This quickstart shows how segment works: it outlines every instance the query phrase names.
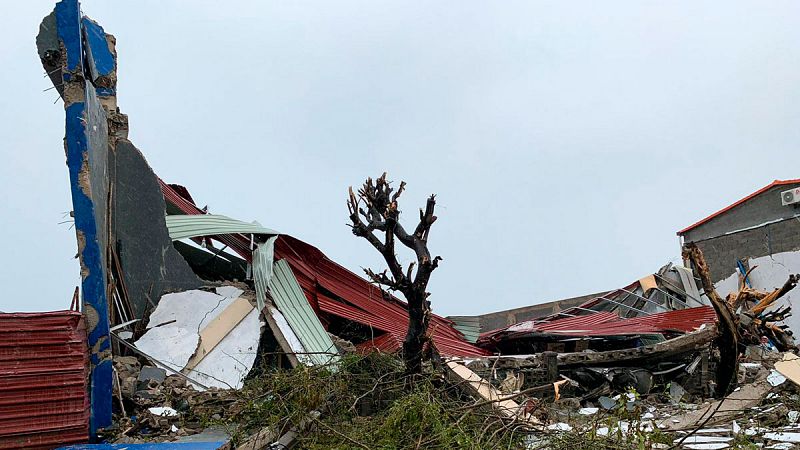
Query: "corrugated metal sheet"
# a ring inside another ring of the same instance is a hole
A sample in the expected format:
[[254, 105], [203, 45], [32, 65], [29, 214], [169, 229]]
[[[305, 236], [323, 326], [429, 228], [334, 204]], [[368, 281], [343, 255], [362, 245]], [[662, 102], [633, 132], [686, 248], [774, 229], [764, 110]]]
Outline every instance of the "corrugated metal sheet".
[[196, 215], [166, 215], [166, 223], [171, 240], [177, 240], [195, 237], [237, 233], [246, 234], [255, 234], [276, 235], [280, 233], [264, 227], [256, 223], [249, 223], [230, 218], [222, 215], [200, 214]]
[[446, 318], [454, 323], [453, 327], [462, 333], [468, 342], [475, 343], [478, 339], [480, 335], [480, 318], [475, 316], [449, 316]]
[[651, 333], [675, 332], [686, 333], [693, 331], [705, 324], [715, 323], [717, 319], [714, 309], [708, 305], [700, 307], [683, 309], [637, 317], [602, 324], [589, 330], [586, 335], [596, 336], [629, 335]]
[[286, 260], [276, 261], [269, 285], [271, 294], [278, 309], [284, 316], [294, 332], [300, 340], [308, 354], [308, 358], [316, 365], [322, 365], [327, 364], [338, 359], [336, 347], [320, 322], [317, 316], [309, 304], [307, 299], [293, 274]]
[[277, 238], [276, 236], [272, 236], [264, 243], [258, 245], [253, 252], [253, 256], [252, 265], [254, 282], [256, 293], [258, 310], [262, 312], [266, 304], [266, 293], [269, 289], [269, 284], [272, 277], [274, 265], [274, 244]]
[[[408, 326], [407, 304], [393, 297], [389, 300], [384, 299], [379, 289], [364, 279], [329, 259], [318, 249], [304, 242], [286, 235], [281, 235], [275, 243], [275, 259], [286, 259], [312, 307], [320, 314], [330, 314], [360, 323], [395, 335], [395, 341], [402, 341]], [[453, 323], [435, 314], [431, 318], [430, 328], [433, 340], [438, 350], [445, 356], [482, 356], [490, 353], [466, 341], [462, 333], [453, 328]], [[159, 179], [165, 200], [172, 206], [185, 214], [201, 215], [206, 213], [167, 183]], [[252, 261], [252, 254], [249, 249], [249, 237], [241, 234], [222, 234], [214, 237], [231, 248], [248, 261]]]
[[393, 333], [385, 333], [383, 335], [362, 343], [357, 346], [357, 350], [362, 353], [368, 353], [372, 351], [378, 351], [386, 353], [393, 353], [402, 348], [402, 343]]
[[52, 448], [62, 444], [87, 442], [89, 427], [89, 401], [87, 392], [88, 354], [86, 329], [81, 313], [72, 311], [0, 314], [0, 448]]
[[585, 328], [607, 322], [619, 320], [619, 316], [615, 313], [609, 312], [601, 312], [583, 316], [571, 317], [549, 321], [527, 321], [507, 327], [505, 330], [515, 332], [551, 332]]
[[657, 334], [669, 332], [687, 333], [695, 330], [705, 324], [710, 324], [715, 322], [717, 318], [714, 309], [709, 306], [702, 306], [624, 319], [619, 318], [616, 313], [604, 312], [538, 323], [531, 321], [519, 323], [502, 329], [483, 334], [480, 339], [484, 343], [497, 342], [504, 339], [520, 338], [532, 334], [547, 334], [576, 337], [591, 336], [619, 336], [645, 334]]

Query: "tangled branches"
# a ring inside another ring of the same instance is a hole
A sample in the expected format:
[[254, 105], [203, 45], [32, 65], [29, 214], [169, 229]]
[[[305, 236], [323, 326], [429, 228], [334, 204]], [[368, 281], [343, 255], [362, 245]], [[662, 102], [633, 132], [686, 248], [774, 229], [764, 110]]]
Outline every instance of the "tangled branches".
[[[410, 375], [405, 373], [404, 365], [393, 356], [375, 352], [365, 356], [345, 355], [336, 371], [321, 367], [299, 367], [292, 370], [267, 373], [246, 382], [243, 390], [234, 392], [237, 397], [236, 403], [213, 411], [221, 416], [216, 423], [227, 426], [236, 447], [253, 435], [266, 434], [277, 436], [305, 421], [313, 422], [297, 438], [299, 448], [315, 449], [346, 448], [392, 449], [451, 448], [481, 449], [486, 448], [518, 448], [525, 432], [506, 418], [493, 413], [490, 408], [461, 408], [472, 404], [472, 398], [464, 396], [460, 387], [447, 382], [438, 374]], [[311, 410], [320, 413], [309, 418]], [[414, 377], [415, 383], [409, 384], [409, 377]]]

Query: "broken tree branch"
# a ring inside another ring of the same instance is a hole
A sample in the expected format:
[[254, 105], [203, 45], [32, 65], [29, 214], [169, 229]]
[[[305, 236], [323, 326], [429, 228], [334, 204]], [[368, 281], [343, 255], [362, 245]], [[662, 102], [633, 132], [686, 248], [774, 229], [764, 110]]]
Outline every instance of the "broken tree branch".
[[683, 257], [689, 260], [695, 268], [700, 279], [704, 292], [711, 302], [718, 317], [720, 335], [717, 342], [720, 352], [720, 361], [717, 373], [717, 386], [722, 396], [728, 395], [733, 388], [738, 370], [738, 328], [733, 314], [728, 305], [717, 293], [711, 280], [709, 269], [701, 250], [695, 243], [691, 242], [684, 245]]

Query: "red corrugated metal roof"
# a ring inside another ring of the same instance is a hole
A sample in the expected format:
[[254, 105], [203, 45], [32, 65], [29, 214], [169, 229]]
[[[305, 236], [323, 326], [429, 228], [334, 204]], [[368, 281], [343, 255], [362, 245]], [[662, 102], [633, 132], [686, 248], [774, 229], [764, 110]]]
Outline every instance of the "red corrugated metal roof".
[[800, 183], [800, 179], [794, 179], [790, 180], [775, 180], [768, 185], [747, 196], [728, 206], [677, 232], [679, 236], [699, 226], [724, 213], [749, 200], [758, 195], [759, 195], [776, 186], [795, 184]]
[[[670, 332], [688, 333], [695, 330], [704, 324], [714, 323], [717, 319], [715, 311], [709, 305], [700, 307], [683, 309], [603, 323], [596, 326], [588, 326], [585, 331], [576, 330], [572, 335], [601, 336], [612, 336]], [[558, 330], [553, 333], [562, 334], [567, 333], [567, 330]]]
[[[384, 299], [379, 289], [371, 283], [328, 258], [318, 249], [300, 240], [287, 235], [280, 235], [275, 244], [275, 258], [287, 261], [310, 303], [317, 313], [325, 313], [363, 324], [383, 332], [391, 333], [397, 342], [402, 342], [408, 325], [407, 304], [395, 298]], [[466, 341], [462, 333], [454, 328], [452, 322], [437, 315], [432, 315], [429, 329], [436, 348], [445, 356], [471, 356], [488, 355], [488, 352]], [[165, 200], [186, 214], [205, 214], [195, 204], [170, 185], [160, 180]], [[248, 236], [235, 234], [215, 236], [249, 261], [251, 257], [249, 249], [250, 241]]]
[[714, 309], [708, 305], [699, 307], [683, 309], [624, 319], [613, 313], [604, 312], [534, 324], [525, 322], [507, 327], [481, 336], [481, 342], [489, 342], [522, 337], [532, 333], [547, 334], [575, 337], [594, 336], [619, 336], [645, 334], [656, 334], [668, 332], [676, 332], [685, 333], [693, 331], [705, 324], [714, 323], [717, 318]]
[[606, 322], [618, 320], [619, 318], [618, 314], [610, 312], [598, 312], [598, 313], [549, 321], [540, 321], [532, 320], [518, 323], [507, 327], [502, 330], [516, 332], [542, 332], [573, 329], [577, 327], [585, 327]]
[[81, 313], [73, 311], [56, 311], [58, 312], [0, 314], [0, 448], [50, 448], [73, 443], [86, 442], [88, 438], [89, 404], [86, 384], [88, 375], [88, 354], [85, 325]]
[[369, 341], [366, 341], [356, 346], [357, 350], [362, 353], [368, 353], [375, 350], [387, 353], [392, 353], [396, 352], [402, 348], [402, 342], [398, 340], [394, 334], [390, 333], [386, 333]]
[[[287, 260], [309, 299], [316, 298], [320, 308], [324, 312], [372, 327], [374, 329], [392, 334], [394, 339], [385, 337], [379, 342], [381, 351], [397, 351], [406, 334], [408, 323], [406, 304], [396, 298], [384, 299], [380, 289], [342, 266], [332, 261], [316, 248], [291, 236], [281, 235], [275, 245], [275, 258]], [[437, 349], [445, 356], [482, 356], [490, 353], [464, 340], [462, 333], [454, 328], [452, 322], [437, 315], [432, 315], [429, 328], [432, 339]], [[333, 294], [332, 298], [326, 292]]]

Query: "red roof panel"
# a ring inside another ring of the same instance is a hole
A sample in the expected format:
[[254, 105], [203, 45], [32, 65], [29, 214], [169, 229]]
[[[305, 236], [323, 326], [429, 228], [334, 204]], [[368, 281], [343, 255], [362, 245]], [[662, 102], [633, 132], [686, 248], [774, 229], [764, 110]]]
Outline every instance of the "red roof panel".
[[[287, 260], [312, 307], [318, 305], [321, 311], [369, 326], [392, 334], [396, 341], [402, 342], [408, 325], [407, 304], [394, 297], [385, 300], [380, 290], [371, 283], [328, 258], [318, 249], [300, 240], [287, 235], [280, 235], [275, 244], [275, 258]], [[437, 315], [432, 315], [430, 323], [431, 338], [439, 351], [446, 356], [473, 356], [488, 355], [488, 352], [466, 341], [462, 333], [454, 328], [452, 322]], [[207, 213], [195, 205], [184, 188], [183, 194], [170, 185], [160, 180], [161, 188], [166, 201], [186, 214], [203, 214]], [[249, 237], [238, 234], [215, 236], [247, 260], [251, 261]], [[336, 298], [331, 298], [327, 293], [332, 293]]]
[[51, 448], [68, 444], [86, 442], [88, 438], [89, 402], [87, 391], [88, 357], [85, 326], [81, 313], [73, 311], [56, 311], [58, 312], [0, 314], [0, 448]]
[[717, 318], [714, 309], [708, 305], [699, 307], [677, 310], [624, 319], [614, 313], [604, 312], [540, 323], [524, 322], [485, 334], [481, 336], [481, 342], [495, 342], [505, 339], [511, 339], [523, 337], [532, 333], [557, 335], [574, 337], [595, 336], [620, 336], [644, 334], [658, 334], [666, 332], [674, 332], [687, 333], [695, 330], [705, 324], [714, 323]]

